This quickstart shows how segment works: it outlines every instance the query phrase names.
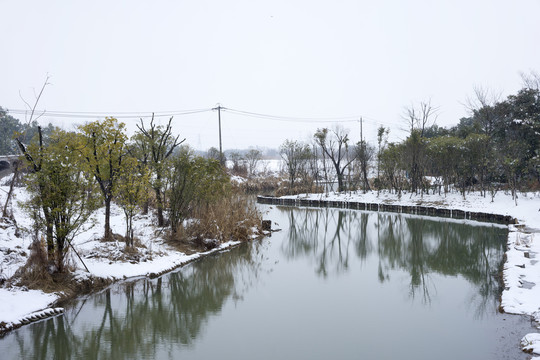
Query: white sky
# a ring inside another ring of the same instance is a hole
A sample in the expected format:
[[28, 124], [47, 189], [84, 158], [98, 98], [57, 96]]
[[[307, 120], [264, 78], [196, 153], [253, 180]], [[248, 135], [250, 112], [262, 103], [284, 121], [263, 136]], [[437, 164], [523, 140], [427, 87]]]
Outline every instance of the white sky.
[[[453, 0], [381, 1], [251, 0], [213, 1], [209, 0], [155, 1], [18, 1], [0, 0], [0, 45], [0, 106], [10, 109], [25, 109], [18, 91], [28, 100], [33, 101], [33, 88], [39, 89], [48, 73], [51, 85], [46, 88], [38, 108], [50, 111], [88, 112], [135, 112], [143, 114], [215, 107], [217, 103], [228, 108], [280, 116], [329, 118], [351, 116], [364, 116], [364, 135], [374, 143], [378, 125], [390, 126], [394, 139], [403, 138], [401, 115], [405, 106], [431, 98], [433, 104], [440, 107], [439, 126], [454, 125], [467, 114], [462, 104], [475, 84], [498, 90], [506, 96], [517, 91], [521, 86], [520, 71], [540, 70], [540, 0]], [[332, 123], [279, 121], [241, 116], [223, 111], [223, 148], [244, 148], [250, 146], [278, 147], [286, 138], [308, 140], [318, 127], [332, 127]], [[175, 130], [195, 148], [205, 149], [218, 145], [217, 112], [174, 117]], [[351, 131], [352, 141], [359, 141], [359, 123], [349, 122], [340, 124]], [[69, 128], [82, 119], [59, 118], [54, 123]], [[135, 119], [127, 119], [128, 127], [134, 130]]]

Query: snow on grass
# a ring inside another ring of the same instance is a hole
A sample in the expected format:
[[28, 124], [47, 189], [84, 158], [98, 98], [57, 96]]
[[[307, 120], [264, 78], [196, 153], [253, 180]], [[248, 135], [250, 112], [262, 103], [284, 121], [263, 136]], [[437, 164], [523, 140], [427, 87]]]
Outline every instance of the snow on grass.
[[504, 266], [504, 275], [505, 289], [502, 295], [501, 304], [504, 310], [509, 313], [533, 315], [540, 310], [540, 267], [536, 258], [540, 251], [540, 233], [533, 233], [527, 234], [519, 231], [514, 226], [510, 226], [510, 231], [508, 240], [507, 259]]
[[[13, 222], [4, 219], [0, 219], [0, 280], [2, 283], [13, 276], [17, 270], [26, 263], [30, 252], [28, 248], [31, 242], [31, 238], [25, 228], [29, 229], [31, 224], [18, 205], [18, 201], [23, 201], [27, 199], [27, 194], [17, 189], [14, 194], [12, 210], [15, 220], [20, 228], [18, 232]], [[59, 298], [59, 294], [48, 294], [38, 290], [29, 290], [25, 288], [15, 287], [9, 288], [0, 288], [0, 329], [9, 329], [20, 324], [29, 315], [37, 311], [42, 311]], [[8, 187], [3, 185], [0, 189], [0, 202], [3, 206]]]
[[10, 289], [0, 288], [0, 302], [3, 306], [0, 306], [0, 322], [5, 322], [7, 326], [20, 323], [26, 316], [47, 308], [52, 303], [58, 299], [58, 294], [47, 294], [38, 290], [30, 290], [23, 288], [14, 287]]
[[[123, 251], [125, 244], [117, 241], [109, 242], [99, 241], [103, 236], [103, 226], [105, 218], [104, 209], [100, 209], [96, 214], [95, 219], [96, 225], [77, 236], [73, 243], [83, 258], [84, 263], [92, 276], [106, 278], [115, 280], [152, 274], [159, 274], [179, 266], [214, 251], [218, 251], [234, 245], [239, 242], [231, 242], [225, 243], [209, 252], [187, 255], [171, 249], [164, 241], [160, 228], [156, 228], [150, 215], [135, 217], [133, 226], [135, 234], [140, 244], [137, 248], [138, 253], [132, 257], [120, 258], [125, 255]], [[113, 233], [125, 234], [125, 218], [121, 209], [112, 203], [111, 210], [110, 225]], [[78, 274], [82, 276], [83, 264], [72, 253], [72, 258], [80, 270]]]
[[523, 351], [540, 355], [540, 334], [536, 333], [531, 333], [524, 336], [521, 340], [521, 344]]
[[[283, 164], [282, 160], [278, 159], [262, 159], [258, 161], [258, 162], [254, 172], [254, 178], [264, 179], [270, 176], [278, 176], [282, 170]], [[247, 178], [240, 176], [236, 175], [232, 175], [231, 180], [240, 184], [246, 182]], [[229, 160], [227, 162], [227, 167], [230, 171], [233, 167], [233, 162]]]
[[30, 245], [30, 241], [28, 238], [17, 236], [16, 228], [12, 222], [0, 219], [0, 281], [6, 280], [13, 276], [16, 270], [20, 267], [25, 264], [29, 254], [28, 246]]
[[276, 174], [280, 172], [282, 168], [283, 164], [282, 160], [280, 159], [263, 159], [258, 163], [257, 170], [258, 172], [267, 173], [272, 173]]
[[516, 205], [509, 194], [501, 192], [497, 193], [492, 203], [491, 198], [488, 194], [485, 198], [478, 193], [466, 194], [465, 200], [459, 193], [451, 193], [446, 196], [442, 195], [435, 195], [431, 194], [422, 196], [405, 193], [400, 198], [395, 194], [385, 191], [381, 191], [378, 197], [376, 191], [371, 191], [364, 194], [360, 191], [356, 192], [319, 194], [304, 194], [292, 196], [286, 196], [283, 198], [300, 198], [318, 200], [347, 201], [353, 201], [371, 203], [384, 203], [407, 206], [418, 205], [440, 208], [489, 213], [503, 215], [509, 215], [517, 218], [520, 224], [525, 224], [530, 227], [540, 230], [540, 193], [533, 193], [519, 194]]
[[230, 178], [232, 182], [237, 182], [235, 183], [241, 184], [245, 183], [247, 180], [247, 179], [241, 176], [236, 175], [232, 175]]
[[157, 256], [153, 259], [141, 262], [118, 262], [101, 259], [92, 259], [82, 258], [89, 270], [89, 273], [83, 271], [80, 267], [76, 274], [78, 278], [85, 278], [90, 275], [113, 280], [117, 280], [143, 276], [158, 275], [173, 269], [208, 254], [226, 249], [240, 243], [231, 241], [223, 244], [209, 251], [187, 255], [180, 252], [172, 251]]

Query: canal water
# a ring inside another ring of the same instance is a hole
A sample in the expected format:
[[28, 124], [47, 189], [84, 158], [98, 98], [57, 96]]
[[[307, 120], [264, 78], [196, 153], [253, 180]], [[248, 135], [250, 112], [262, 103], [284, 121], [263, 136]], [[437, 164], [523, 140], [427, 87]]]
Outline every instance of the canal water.
[[226, 252], [210, 256], [157, 279], [144, 279], [115, 285], [102, 292], [79, 300], [68, 306], [64, 315], [23, 327], [0, 339], [0, 359], [366, 359], [526, 359], [527, 355], [519, 351], [518, 340], [533, 328], [526, 317], [498, 313], [500, 291], [499, 277], [507, 236], [507, 228], [496, 225], [396, 214], [348, 210], [281, 207], [261, 205], [264, 217], [273, 221], [273, 227], [283, 229], [266, 239], [244, 244]]

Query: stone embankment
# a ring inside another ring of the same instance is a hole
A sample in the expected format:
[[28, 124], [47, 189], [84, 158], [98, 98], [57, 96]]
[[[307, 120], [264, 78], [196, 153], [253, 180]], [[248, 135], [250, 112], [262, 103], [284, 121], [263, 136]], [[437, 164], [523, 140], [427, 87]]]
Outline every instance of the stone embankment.
[[503, 224], [516, 224], [517, 220], [511, 216], [479, 212], [475, 212], [445, 208], [441, 208], [417, 205], [398, 205], [379, 203], [370, 203], [350, 201], [320, 200], [291, 198], [285, 198], [266, 196], [257, 196], [257, 202], [263, 204], [314, 207], [327, 207], [359, 210], [374, 211], [389, 212], [442, 217], [471, 220]]

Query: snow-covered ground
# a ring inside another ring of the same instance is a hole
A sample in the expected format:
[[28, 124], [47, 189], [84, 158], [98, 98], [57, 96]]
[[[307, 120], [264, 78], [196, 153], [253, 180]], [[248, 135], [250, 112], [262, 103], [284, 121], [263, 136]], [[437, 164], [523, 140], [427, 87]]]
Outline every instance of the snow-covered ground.
[[[92, 226], [91, 224], [73, 240], [73, 245], [82, 258], [89, 271], [88, 273], [81, 262], [71, 250], [69, 261], [75, 268], [76, 280], [80, 281], [93, 277], [115, 280], [161, 274], [209, 253], [222, 250], [237, 244], [239, 242], [228, 242], [208, 252], [188, 255], [173, 249], [165, 243], [159, 229], [154, 227], [150, 216], [137, 216], [134, 222], [135, 236], [139, 239], [138, 254], [129, 258], [121, 251], [125, 245], [121, 242], [102, 242], [98, 240], [103, 236], [104, 209], [95, 213]], [[30, 230], [32, 225], [31, 221], [18, 204], [28, 199], [24, 189], [17, 188], [14, 194], [12, 210], [20, 231], [16, 234], [16, 227], [8, 221], [0, 221], [0, 279], [6, 280], [15, 274], [16, 270], [25, 264], [30, 253], [29, 246], [31, 242]], [[0, 330], [12, 328], [47, 315], [57, 314], [59, 310], [51, 312], [50, 306], [62, 295], [18, 287], [0, 287]], [[111, 227], [114, 233], [125, 234], [125, 218], [122, 210], [113, 205], [111, 211]], [[0, 185], [0, 202], [3, 206], [8, 188]]]
[[[282, 170], [283, 166], [283, 161], [280, 159], [262, 159], [257, 162], [255, 170], [255, 174], [263, 176], [268, 175], [273, 175], [277, 174]], [[229, 160], [225, 163], [228, 169], [233, 169], [233, 162]], [[246, 162], [242, 163], [242, 164], [247, 166]]]
[[370, 191], [365, 194], [361, 191], [354, 192], [311, 194], [303, 194], [291, 196], [283, 196], [283, 198], [298, 198], [318, 200], [345, 201], [349, 201], [371, 203], [383, 203], [407, 206], [416, 205], [420, 205], [432, 207], [498, 214], [503, 215], [509, 215], [517, 219], [521, 223], [540, 231], [540, 193], [518, 193], [517, 206], [510, 194], [506, 194], [502, 191], [497, 193], [492, 203], [489, 193], [485, 198], [478, 193], [466, 194], [465, 200], [459, 193], [449, 193], [446, 197], [442, 194], [441, 196], [432, 194], [420, 196], [404, 193], [399, 199], [396, 194], [385, 191], [381, 191], [379, 195], [374, 191]]
[[[465, 198], [458, 193], [451, 193], [446, 196], [432, 195], [417, 196], [408, 194], [404, 194], [399, 198], [394, 194], [385, 191], [377, 195], [377, 191], [364, 194], [360, 191], [356, 192], [317, 194], [305, 194], [283, 197], [319, 200], [363, 202], [368, 203], [384, 203], [407, 206], [415, 205], [495, 214], [512, 216], [517, 219], [519, 224], [509, 226], [508, 244], [503, 273], [505, 288], [502, 294], [501, 306], [507, 313], [531, 315], [540, 327], [540, 193], [519, 193], [516, 201], [512, 199], [511, 195], [503, 192], [497, 193], [493, 201], [488, 194], [485, 198], [478, 193], [466, 194]], [[524, 349], [540, 356], [540, 334], [534, 333], [525, 335], [521, 341]]]

